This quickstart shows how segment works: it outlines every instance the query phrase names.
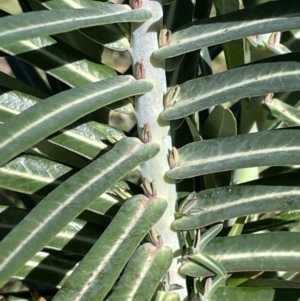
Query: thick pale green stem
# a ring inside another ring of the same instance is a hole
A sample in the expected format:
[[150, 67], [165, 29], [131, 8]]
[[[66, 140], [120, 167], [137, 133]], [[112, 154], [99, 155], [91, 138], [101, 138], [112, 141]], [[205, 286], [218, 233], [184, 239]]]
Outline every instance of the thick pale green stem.
[[[174, 215], [176, 207], [176, 189], [175, 184], [165, 177], [166, 171], [170, 169], [168, 162], [168, 153], [172, 146], [169, 122], [164, 121], [159, 118], [160, 113], [164, 110], [163, 105], [163, 96], [166, 91], [166, 80], [164, 66], [164, 61], [160, 61], [154, 58], [152, 53], [159, 48], [158, 43], [158, 35], [162, 27], [163, 14], [161, 1], [142, 0], [142, 8], [149, 10], [152, 14], [152, 18], [144, 23], [132, 23], [132, 47], [131, 52], [133, 64], [134, 75], [136, 76], [137, 70], [141, 61], [143, 61], [145, 69], [145, 75], [142, 71], [142, 76], [154, 83], [154, 90], [141, 96], [136, 97], [136, 113], [138, 125], [139, 135], [142, 139], [142, 134], [143, 128], [146, 123], [150, 124], [151, 141], [157, 141], [160, 145], [161, 149], [158, 155], [141, 166], [140, 169], [142, 176], [154, 182], [157, 189], [157, 195], [168, 200], [169, 206], [164, 216], [156, 225], [165, 246], [170, 246], [174, 252], [174, 258], [173, 263], [169, 271], [170, 279], [170, 284], [179, 284], [184, 288], [177, 291], [182, 300], [186, 300], [187, 292], [185, 279], [177, 272], [180, 265], [180, 259], [181, 255], [178, 234], [171, 229], [171, 224], [174, 219]], [[131, 5], [133, 8], [133, 1], [131, 0]]]

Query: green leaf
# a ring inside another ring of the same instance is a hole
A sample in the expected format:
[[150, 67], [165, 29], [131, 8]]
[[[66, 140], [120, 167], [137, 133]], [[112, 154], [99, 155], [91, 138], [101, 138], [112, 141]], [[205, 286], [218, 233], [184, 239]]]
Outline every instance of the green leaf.
[[190, 143], [179, 149], [178, 165], [167, 172], [167, 176], [173, 179], [182, 179], [210, 173], [249, 167], [262, 166], [295, 165], [300, 164], [300, 131], [296, 129], [283, 129], [279, 130], [267, 131], [228, 137], [217, 139], [213, 139]]
[[[238, 40], [227, 42], [222, 44], [223, 51], [225, 56], [227, 69], [231, 69], [244, 64], [245, 62], [245, 57], [244, 53], [246, 52], [245, 44], [245, 40], [244, 39], [240, 39]], [[233, 0], [214, 0], [214, 4], [216, 9], [216, 12], [217, 16], [235, 11], [237, 11], [242, 8], [241, 7], [241, 1]]]
[[214, 259], [203, 252], [201, 252], [189, 257], [189, 259], [191, 262], [198, 263], [206, 268], [210, 270], [214, 273], [219, 276], [226, 277], [226, 272], [223, 266], [218, 262]]
[[236, 120], [231, 110], [224, 108], [221, 106], [216, 106], [206, 120], [203, 126], [203, 138], [205, 139], [220, 138], [229, 136], [233, 136], [237, 134], [237, 127]]
[[[91, 204], [87, 209], [89, 212], [93, 212], [97, 214], [97, 215], [99, 219], [99, 215], [114, 216], [124, 202], [124, 201], [120, 200], [120, 197], [119, 197], [115, 194], [108, 191], [99, 197], [98, 197], [96, 201]], [[102, 224], [101, 220], [98, 224]]]
[[62, 252], [56, 252], [52, 250], [50, 251], [44, 250], [39, 252], [32, 258], [23, 266], [15, 273], [15, 277], [21, 280], [26, 279], [26, 280], [50, 286], [60, 288], [62, 284], [66, 281], [67, 277], [71, 274], [75, 267], [78, 262], [79, 258], [75, 256], [71, 256]]
[[43, 248], [51, 238], [94, 201], [111, 186], [126, 174], [141, 163], [151, 158], [157, 154], [159, 150], [159, 146], [155, 143], [142, 144], [137, 138], [124, 138], [116, 144], [114, 148], [70, 178], [64, 182], [56, 189], [49, 194], [36, 206], [0, 244], [0, 266], [1, 272], [0, 287], [37, 252]]
[[226, 278], [225, 278], [222, 276], [215, 276], [209, 288], [209, 290], [207, 294], [204, 295], [209, 298], [210, 301], [210, 298], [214, 293], [220, 286], [225, 284]]
[[208, 47], [205, 47], [200, 50], [200, 59], [199, 64], [201, 68], [201, 75], [203, 76], [207, 76], [212, 74], [213, 73], [212, 68], [212, 61], [210, 53], [208, 49]]
[[[122, 131], [114, 127], [93, 121], [83, 123], [74, 123], [70, 128], [66, 128], [60, 131], [49, 138], [48, 141], [53, 144], [52, 148], [56, 147], [53, 145], [58, 145], [69, 150], [87, 158], [92, 159], [99, 155], [104, 150], [108, 151], [110, 143], [114, 143], [125, 136]], [[3, 122], [12, 116], [16, 115], [34, 105], [41, 100], [34, 97], [15, 91], [9, 91], [11, 92], [4, 93], [0, 95], [0, 122]], [[46, 156], [50, 156], [54, 153], [45, 141], [36, 146], [41, 151], [46, 148], [51, 151]], [[55, 158], [59, 162], [62, 155]], [[44, 148], [44, 144], [47, 144]]]
[[168, 58], [196, 50], [206, 46], [210, 46], [237, 39], [249, 36], [278, 31], [286, 31], [299, 28], [300, 24], [300, 3], [293, 0], [288, 0], [284, 1], [274, 1], [254, 6], [216, 17], [192, 22], [171, 35], [169, 39], [169, 45], [162, 48], [154, 52], [154, 56], [160, 59]]
[[16, 158], [0, 168], [0, 186], [4, 188], [29, 194], [38, 193], [36, 194], [44, 195], [60, 184], [66, 178], [72, 174], [72, 169], [69, 167], [59, 163], [43, 158], [27, 155], [23, 155]]
[[[257, 234], [255, 235], [251, 234], [241, 235], [230, 237], [221, 237], [213, 239], [205, 248], [205, 253], [219, 262], [225, 269], [229, 273], [245, 271], [299, 271], [300, 264], [297, 259], [300, 254], [300, 247], [298, 242], [300, 238], [300, 233], [284, 232], [274, 232], [272, 233]], [[214, 275], [212, 271], [190, 261], [181, 266], [180, 271], [184, 274], [193, 277], [205, 277]]]
[[132, 300], [142, 298], [145, 300], [150, 300], [154, 293], [160, 281], [166, 273], [172, 261], [173, 255], [172, 249], [168, 247], [164, 247], [157, 248], [150, 243], [146, 243], [139, 247], [135, 252], [129, 262], [120, 280], [108, 299], [112, 301], [127, 300]]
[[70, 9], [66, 9], [47, 11], [30, 12], [19, 15], [4, 17], [0, 19], [0, 26], [1, 30], [0, 35], [0, 43], [2, 47], [10, 45], [21, 40], [32, 38], [38, 36], [43, 36], [65, 32], [81, 28], [118, 22], [141, 22], [147, 20], [151, 17], [151, 13], [148, 11], [143, 9], [133, 10], [133, 12], [129, 6], [116, 4], [114, 5], [108, 5], [97, 8], [82, 9], [78, 10]]
[[246, 221], [248, 217], [246, 216], [242, 216], [238, 217], [232, 226], [232, 227], [229, 233], [228, 232], [228, 236], [233, 236], [240, 235], [243, 231], [244, 226]]
[[[51, 241], [47, 243], [47, 249], [62, 250], [70, 254], [75, 254], [84, 256], [89, 250], [103, 232], [104, 228], [94, 224], [85, 221], [80, 219], [76, 219], [71, 222], [56, 235]], [[0, 205], [0, 241], [29, 213], [29, 211], [22, 209], [4, 206]]]
[[174, 57], [175, 58], [166, 59], [165, 64], [165, 70], [167, 71], [171, 71], [175, 70], [177, 66], [181, 63], [184, 57], [183, 54], [182, 56]]
[[[231, 110], [224, 108], [221, 106], [215, 106], [204, 123], [203, 128], [203, 138], [206, 139], [220, 138], [229, 136], [233, 136], [237, 134], [237, 123], [235, 118]], [[231, 171], [206, 175], [203, 178], [204, 184], [206, 189], [210, 188], [214, 188], [220, 186], [226, 186], [230, 184], [231, 178]]]
[[156, 296], [155, 301], [181, 301], [180, 297], [177, 293], [169, 291], [168, 292], [164, 291], [158, 291]]
[[9, 91], [5, 88], [0, 87], [0, 122], [3, 123], [8, 119], [13, 116], [19, 114], [20, 112], [25, 110], [36, 104], [40, 99], [36, 97], [17, 91], [18, 90]]
[[2, 91], [7, 91], [7, 89], [12, 90], [16, 90], [23, 93], [32, 95], [36, 97], [44, 99], [48, 96], [47, 94], [38, 90], [16, 78], [14, 78], [0, 71], [0, 85], [1, 97], [2, 95]]
[[299, 182], [298, 185], [292, 186], [291, 185], [285, 186], [276, 185], [262, 186], [255, 185], [251, 186], [245, 185], [231, 186], [205, 190], [197, 193], [197, 201], [190, 212], [186, 215], [174, 221], [172, 226], [177, 230], [182, 230], [197, 229], [210, 224], [236, 217], [274, 211], [282, 211], [300, 209], [300, 201], [299, 197], [300, 193]]
[[219, 15], [232, 12], [238, 10], [239, 8], [239, 1], [233, 0], [214, 0], [214, 4], [216, 9], [217, 14]]
[[[80, 124], [76, 124], [71, 127], [63, 129], [49, 139], [50, 142], [68, 149], [89, 159], [95, 159], [101, 152], [109, 150], [110, 146], [108, 139], [112, 142], [116, 142], [126, 136], [122, 132], [116, 128], [93, 121]], [[105, 136], [106, 132], [110, 131], [112, 135]]]
[[249, 272], [245, 271], [247, 272], [242, 272], [230, 275], [231, 276], [226, 279], [226, 285], [229, 286], [233, 287], [242, 286], [242, 283], [246, 282], [248, 279], [257, 277], [259, 280], [260, 273], [259, 271], [255, 271]]
[[239, 300], [248, 301], [275, 301], [276, 299], [281, 300], [287, 300], [300, 301], [300, 293], [299, 289], [280, 289], [266, 288], [246, 287], [248, 288], [240, 287], [220, 287], [211, 297], [210, 301], [241, 301]]
[[12, 56], [16, 56], [20, 59], [43, 70], [54, 77], [72, 87], [78, 86], [108, 78], [116, 75], [116, 73], [113, 69], [95, 62], [75, 49], [64, 43], [51, 37], [43, 36], [45, 37], [38, 37], [28, 40], [19, 41], [11, 45], [4, 47], [1, 45], [0, 49], [4, 52]]
[[[108, 48], [118, 51], [124, 51], [129, 49], [130, 48], [130, 44], [128, 40], [124, 35], [117, 24], [114, 24], [110, 25], [93, 27], [85, 29], [81, 29], [81, 32], [89, 38], [98, 43]], [[101, 35], [99, 35], [99, 31], [101, 31]]]
[[215, 237], [220, 233], [223, 227], [223, 225], [222, 224], [218, 224], [216, 225], [215, 225], [209, 229], [202, 235], [201, 236], [200, 246], [200, 250], [203, 250], [207, 244], [208, 243]]
[[[2, 167], [0, 167], [0, 187], [14, 191], [16, 191], [28, 194], [33, 194], [41, 196], [45, 196], [74, 173], [71, 168], [57, 162], [35, 156], [23, 155], [18, 157]], [[111, 216], [115, 214], [123, 202], [115, 193], [112, 189], [116, 189], [116, 186], [112, 186], [107, 192], [98, 197], [96, 201], [91, 204], [87, 209], [91, 212], [102, 215], [107, 214]]]
[[52, 0], [48, 1], [40, 0], [34, 0], [40, 2], [41, 4], [47, 8], [52, 9], [71, 8], [77, 9], [86, 8], [97, 8], [102, 7], [105, 5], [112, 5], [108, 2], [93, 1], [85, 0]]
[[[116, 216], [97, 242], [94, 245], [90, 251], [81, 262], [74, 272], [68, 279], [62, 288], [54, 298], [53, 301], [66, 300], [86, 300], [90, 301], [103, 300], [117, 279], [127, 262], [134, 252], [138, 245], [153, 225], [160, 219], [167, 207], [167, 201], [157, 198], [149, 199], [142, 195], [138, 195], [126, 201]], [[170, 263], [170, 254], [168, 249], [167, 256], [167, 265], [162, 269], [165, 270]], [[158, 274], [152, 274], [153, 280], [149, 279], [150, 283], [156, 280]]]
[[177, 0], [162, 0], [162, 4], [164, 5], [168, 5]]
[[293, 53], [267, 59], [237, 68], [213, 75], [192, 80], [186, 82], [181, 85], [179, 93], [174, 101], [177, 101], [174, 106], [168, 108], [161, 113], [161, 118], [169, 120], [178, 119], [196, 112], [203, 110], [212, 106], [224, 103], [231, 100], [237, 100], [246, 97], [257, 96], [280, 91], [294, 91], [298, 89], [298, 83], [300, 79], [300, 74], [299, 70], [300, 66], [299, 53]]
[[[265, 218], [261, 220], [250, 222], [245, 223], [243, 227], [243, 233], [252, 233], [265, 230], [280, 229], [287, 229], [290, 225], [291, 224], [298, 224], [298, 220], [290, 218], [289, 220], [282, 220], [280, 217], [280, 213], [279, 216], [275, 218], [271, 218], [269, 219]], [[223, 230], [227, 232], [228, 233], [230, 229], [228, 228], [227, 228]], [[288, 212], [282, 212], [286, 214]]]
[[[80, 31], [93, 40], [104, 46], [118, 51], [122, 51], [127, 50], [130, 46], [128, 39], [124, 35], [121, 29], [117, 24], [111, 24], [109, 25], [101, 26], [97, 26], [86, 29], [81, 29]], [[57, 0], [53, 1], [49, 1], [40, 3], [45, 7], [49, 9], [61, 9], [72, 8], [76, 9], [87, 8], [98, 8], [104, 5], [108, 5], [108, 2], [91, 1], [77, 0], [68, 1], [62, 0]], [[99, 36], [99, 31], [101, 33]]]
[[203, 140], [197, 129], [195, 124], [189, 117], [185, 117], [185, 120], [189, 128], [194, 141], [201, 141]]
[[264, 101], [264, 105], [268, 108], [272, 115], [289, 126], [300, 125], [300, 111], [296, 108], [290, 105], [283, 102], [278, 99], [270, 97], [271, 98], [266, 98]]
[[13, 0], [9, 1], [5, 0], [4, 1], [2, 0], [0, 3], [0, 9], [3, 11], [10, 13], [16, 13], [14, 14], [21, 13], [22, 11], [22, 10], [18, 1], [19, 0]]
[[119, 76], [98, 82], [75, 88], [58, 94], [39, 102], [34, 106], [15, 116], [7, 120], [5, 124], [1, 126], [0, 146], [1, 150], [0, 161], [0, 165], [4, 164], [14, 157], [48, 136], [79, 119], [89, 113], [120, 99], [133, 95], [140, 94], [150, 91], [153, 87], [152, 83], [145, 80], [136, 81], [132, 76]]
[[242, 284], [243, 287], [262, 287], [281, 288], [295, 288], [300, 289], [300, 283], [297, 281], [290, 281], [278, 279], [267, 279], [257, 278], [255, 279], [249, 279]]
[[43, 157], [53, 161], [57, 161], [57, 162], [77, 168], [82, 168], [89, 164], [90, 162], [89, 160], [77, 154], [59, 146], [51, 143], [47, 140], [44, 140], [36, 144], [29, 149], [25, 151], [26, 154], [41, 157]]

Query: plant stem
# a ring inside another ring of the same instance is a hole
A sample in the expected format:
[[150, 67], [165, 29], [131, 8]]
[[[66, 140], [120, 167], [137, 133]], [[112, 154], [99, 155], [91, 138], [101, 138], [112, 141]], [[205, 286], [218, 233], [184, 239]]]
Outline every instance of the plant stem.
[[[164, 61], [155, 59], [152, 53], [159, 48], [158, 43], [158, 35], [162, 27], [163, 13], [161, 1], [143, 0], [142, 8], [149, 10], [152, 14], [152, 18], [144, 23], [132, 23], [131, 47], [131, 51], [134, 74], [136, 77], [137, 69], [140, 68], [139, 63], [143, 60], [145, 71], [145, 78], [152, 81], [154, 85], [154, 89], [148, 93], [136, 97], [136, 114], [138, 126], [139, 137], [142, 138], [142, 133], [144, 125], [148, 123], [150, 126], [151, 136], [151, 140], [159, 143], [161, 148], [157, 156], [140, 166], [140, 171], [142, 176], [154, 182], [157, 190], [157, 195], [168, 200], [169, 206], [162, 219], [155, 225], [163, 241], [163, 245], [172, 247], [174, 254], [174, 259], [169, 271], [170, 280], [170, 284], [179, 284], [184, 288], [176, 291], [180, 296], [180, 300], [187, 300], [187, 291], [185, 278], [180, 275], [178, 271], [180, 264], [181, 251], [178, 233], [171, 229], [171, 224], [174, 220], [174, 215], [176, 208], [176, 187], [174, 182], [166, 178], [165, 174], [170, 168], [168, 162], [168, 155], [169, 151], [172, 147], [172, 143], [170, 133], [170, 123], [160, 119], [159, 115], [164, 110], [163, 103], [163, 96], [166, 91], [166, 79], [164, 67]], [[131, 7], [133, 7], [133, 0], [130, 0]]]

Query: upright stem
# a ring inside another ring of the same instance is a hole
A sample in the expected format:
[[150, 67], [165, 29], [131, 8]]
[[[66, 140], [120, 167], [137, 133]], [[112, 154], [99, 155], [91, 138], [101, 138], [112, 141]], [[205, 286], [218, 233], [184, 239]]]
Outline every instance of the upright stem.
[[132, 32], [131, 51], [134, 74], [137, 76], [137, 71], [141, 66], [138, 64], [143, 61], [145, 72], [142, 72], [142, 76], [154, 83], [154, 89], [150, 92], [136, 98], [136, 114], [138, 125], [139, 136], [142, 140], [142, 133], [145, 124], [150, 124], [151, 140], [159, 143], [161, 148], [157, 156], [140, 166], [140, 171], [143, 177], [154, 182], [157, 190], [157, 196], [165, 198], [169, 203], [168, 208], [161, 220], [157, 223], [156, 227], [163, 241], [163, 245], [172, 247], [174, 254], [174, 259], [171, 267], [169, 271], [170, 284], [179, 284], [184, 288], [176, 291], [180, 296], [180, 300], [187, 300], [186, 280], [179, 274], [178, 269], [180, 265], [180, 259], [181, 255], [179, 238], [177, 233], [171, 229], [171, 224], [174, 220], [174, 215], [176, 208], [176, 190], [175, 183], [166, 178], [165, 174], [170, 168], [168, 162], [168, 155], [169, 151], [172, 147], [172, 143], [170, 133], [170, 123], [160, 119], [159, 115], [164, 110], [163, 103], [163, 96], [166, 91], [166, 79], [164, 67], [164, 61], [155, 59], [152, 54], [159, 48], [158, 41], [158, 35], [162, 27], [163, 13], [161, 0], [145, 0], [141, 1], [131, 0], [130, 3], [132, 7], [137, 6], [137, 3], [141, 3], [143, 9], [149, 10], [152, 14], [152, 18], [144, 23], [132, 23]]

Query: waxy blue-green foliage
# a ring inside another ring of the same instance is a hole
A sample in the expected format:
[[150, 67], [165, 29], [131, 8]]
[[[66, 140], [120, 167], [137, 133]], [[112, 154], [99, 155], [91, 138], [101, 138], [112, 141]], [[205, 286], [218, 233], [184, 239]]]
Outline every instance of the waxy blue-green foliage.
[[[161, 141], [141, 142], [136, 136], [133, 97], [156, 89], [150, 80], [136, 80], [127, 69], [127, 75], [118, 74], [130, 66], [130, 31], [130, 22], [141, 23], [151, 18], [151, 13], [144, 8], [132, 9], [128, 4], [114, 4], [108, 1], [76, 0], [20, 0], [24, 12], [12, 1], [0, 1], [0, 49], [6, 55], [16, 79], [0, 72], [0, 272], [0, 282], [6, 297], [13, 301], [15, 289], [8, 281], [17, 277], [30, 287], [48, 290], [44, 297], [55, 300], [156, 300], [179, 300], [177, 283], [168, 283], [168, 271], [174, 252], [182, 252], [182, 264], [178, 273], [193, 278], [185, 293], [193, 300], [243, 300], [270, 301], [282, 295], [284, 300], [300, 300], [298, 278], [299, 237], [299, 127], [299, 52], [300, 4], [296, 1], [164, 0], [164, 23], [171, 32], [167, 43], [148, 58], [155, 65], [155, 59], [165, 60], [168, 85], [177, 88], [168, 106], [155, 117], [159, 126], [164, 126], [165, 120], [171, 120], [173, 143], [172, 166], [160, 183], [177, 181], [178, 208], [167, 208], [168, 201], [161, 196], [150, 199], [142, 194], [138, 166], [151, 159], [160, 151]], [[153, 225], [170, 213], [175, 220], [164, 228], [179, 232], [182, 250], [173, 250], [166, 245]], [[215, 57], [222, 52], [225, 58], [221, 64]], [[151, 192], [155, 194], [155, 183], [151, 182]], [[28, 293], [22, 300], [31, 300]], [[216, 70], [222, 64], [227, 66], [221, 70]], [[31, 66], [39, 68], [38, 74]]]

